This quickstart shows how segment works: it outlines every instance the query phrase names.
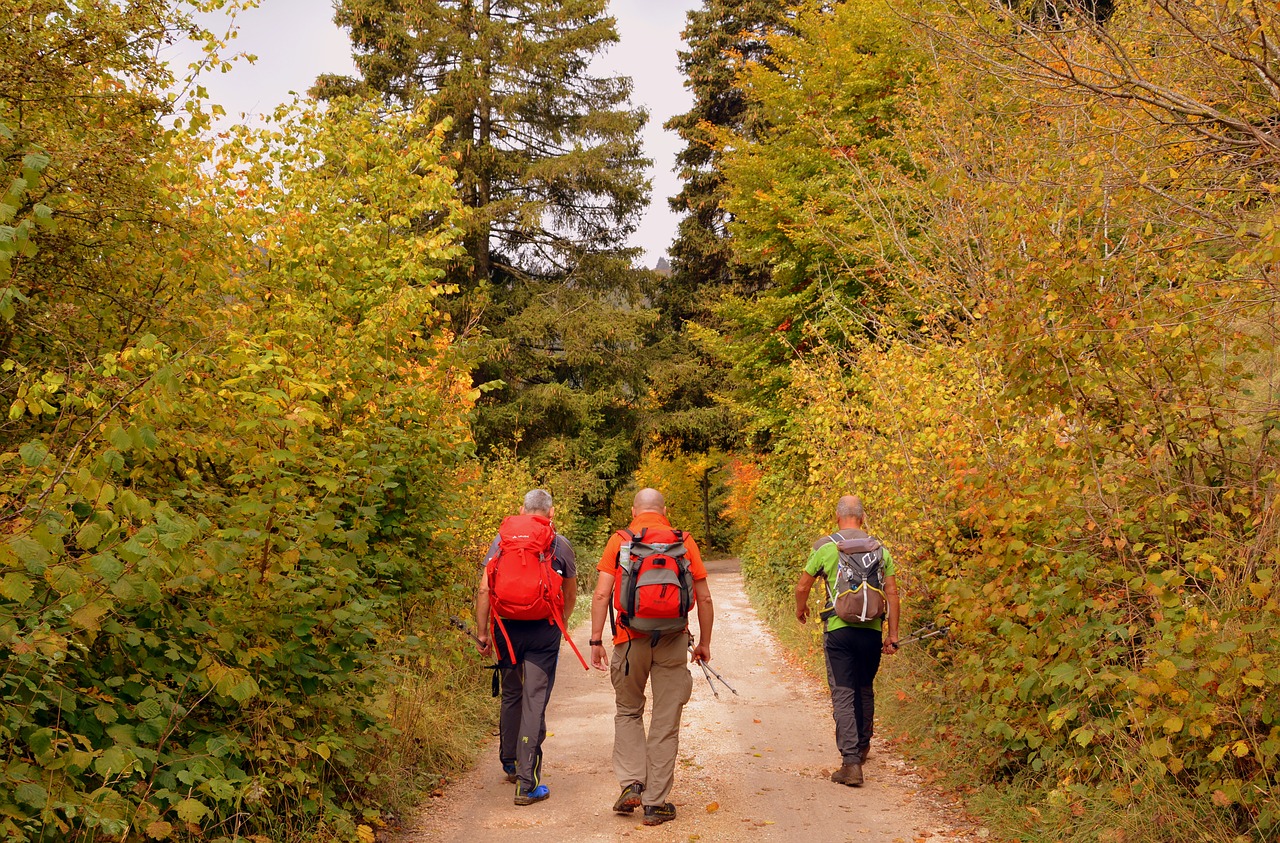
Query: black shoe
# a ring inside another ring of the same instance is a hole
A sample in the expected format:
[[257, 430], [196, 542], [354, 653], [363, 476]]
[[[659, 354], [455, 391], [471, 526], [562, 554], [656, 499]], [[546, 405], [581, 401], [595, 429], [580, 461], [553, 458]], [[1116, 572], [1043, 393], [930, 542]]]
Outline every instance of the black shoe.
[[643, 785], [637, 781], [623, 787], [620, 795], [613, 805], [613, 812], [621, 814], [630, 814], [641, 805], [641, 794], [643, 790]]
[[675, 819], [676, 815], [676, 811], [675, 806], [669, 802], [659, 806], [645, 806], [644, 809], [643, 825], [650, 826], [655, 826]]

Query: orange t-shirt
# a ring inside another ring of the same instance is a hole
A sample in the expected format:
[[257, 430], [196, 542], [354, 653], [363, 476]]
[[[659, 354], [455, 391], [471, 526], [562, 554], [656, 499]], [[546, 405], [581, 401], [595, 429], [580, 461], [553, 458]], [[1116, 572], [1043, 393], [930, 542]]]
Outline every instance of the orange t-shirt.
[[[615, 576], [614, 595], [611, 600], [615, 599], [618, 586], [617, 576], [618, 556], [622, 542], [621, 536], [615, 531], [606, 545], [601, 558], [596, 567], [598, 571]], [[657, 528], [672, 529], [670, 522], [664, 514], [656, 512], [641, 512], [634, 517], [628, 529], [635, 535], [645, 528]], [[690, 571], [695, 581], [706, 579], [707, 573], [698, 548], [692, 536], [685, 534], [684, 542]], [[616, 646], [634, 638], [644, 637], [645, 633], [633, 631], [619, 624], [613, 640]]]

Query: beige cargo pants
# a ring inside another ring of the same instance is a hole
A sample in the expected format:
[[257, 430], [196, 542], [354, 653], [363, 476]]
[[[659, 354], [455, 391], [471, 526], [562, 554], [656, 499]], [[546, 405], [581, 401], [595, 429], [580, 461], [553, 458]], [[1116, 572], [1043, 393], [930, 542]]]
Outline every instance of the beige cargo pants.
[[[683, 708], [690, 698], [693, 683], [688, 664], [688, 632], [663, 634], [656, 646], [651, 646], [649, 636], [638, 638], [615, 647], [612, 654], [610, 674], [615, 691], [616, 705], [613, 762], [616, 776], [622, 788], [637, 781], [643, 785], [642, 805], [659, 806], [666, 802], [672, 789], [679, 742], [679, 729]], [[647, 683], [651, 686], [653, 701], [647, 734], [644, 722]]]

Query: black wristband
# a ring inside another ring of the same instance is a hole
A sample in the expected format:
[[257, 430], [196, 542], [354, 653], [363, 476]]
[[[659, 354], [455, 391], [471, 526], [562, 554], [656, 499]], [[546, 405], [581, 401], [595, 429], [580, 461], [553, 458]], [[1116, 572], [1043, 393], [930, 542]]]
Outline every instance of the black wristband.
[[588, 642], [590, 646], [603, 646], [603, 639], [590, 639]]

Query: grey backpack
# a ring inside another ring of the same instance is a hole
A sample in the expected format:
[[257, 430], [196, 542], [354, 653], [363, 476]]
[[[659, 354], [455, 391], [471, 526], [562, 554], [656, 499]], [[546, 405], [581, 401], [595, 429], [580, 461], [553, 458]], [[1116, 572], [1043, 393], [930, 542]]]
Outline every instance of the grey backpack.
[[873, 537], [865, 535], [847, 539], [838, 532], [815, 542], [815, 548], [834, 541], [838, 550], [837, 574], [834, 586], [828, 581], [829, 608], [820, 615], [825, 620], [833, 614], [849, 623], [863, 623], [885, 617], [887, 606], [884, 591], [884, 556], [883, 545]]

